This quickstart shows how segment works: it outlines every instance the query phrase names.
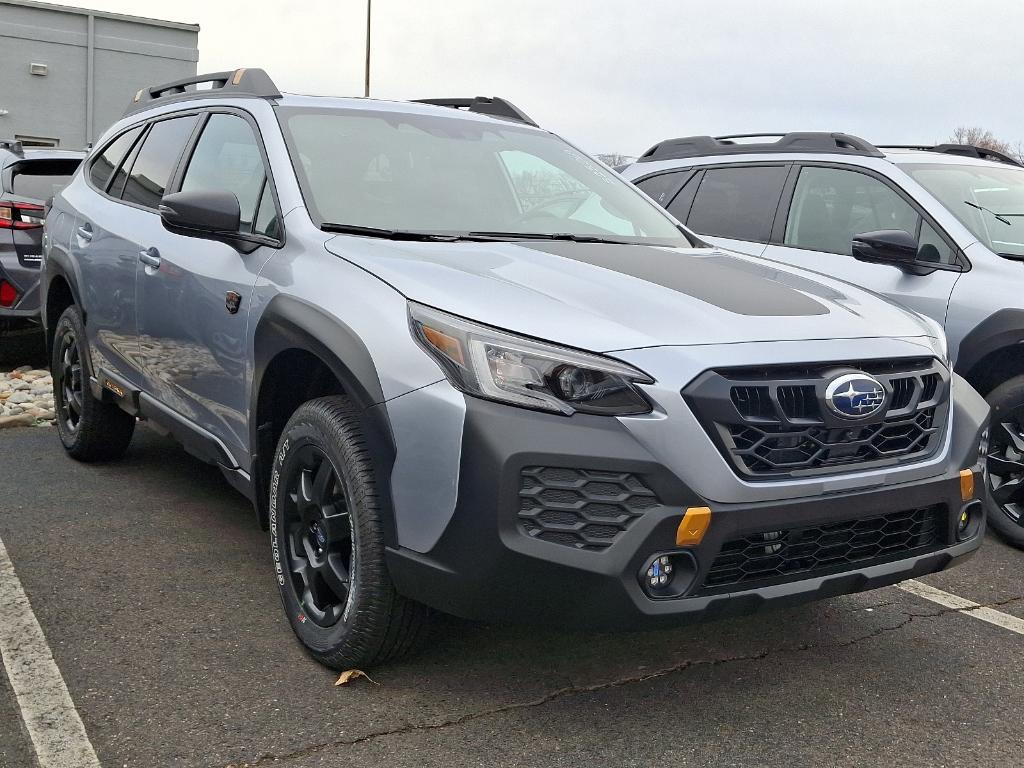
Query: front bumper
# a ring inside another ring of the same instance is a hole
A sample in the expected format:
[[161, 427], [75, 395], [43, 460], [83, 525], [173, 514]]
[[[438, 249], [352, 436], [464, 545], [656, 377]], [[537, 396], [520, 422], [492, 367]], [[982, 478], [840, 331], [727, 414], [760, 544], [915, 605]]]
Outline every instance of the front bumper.
[[[928, 478], [862, 490], [795, 499], [723, 504], [703, 499], [645, 449], [614, 419], [576, 415], [569, 419], [467, 398], [461, 468], [455, 511], [436, 543], [426, 553], [395, 546], [388, 551], [390, 572], [399, 592], [446, 612], [472, 619], [540, 623], [600, 629], [629, 629], [739, 613], [880, 587], [947, 568], [967, 558], [981, 545], [983, 521], [968, 540], [957, 541], [956, 524], [963, 506], [959, 472], [966, 467], [980, 471], [978, 444], [988, 416], [984, 401], [971, 390], [953, 409], [954, 428], [947, 461], [941, 471]], [[934, 540], [929, 547], [894, 551], [864, 562], [736, 586], [728, 591], [706, 589], [705, 580], [724, 543], [758, 532], [821, 526], [941, 505]], [[529, 535], [520, 516], [522, 473], [540, 467], [620, 473], [638, 479], [656, 497], [607, 547], [586, 549]], [[679, 597], [653, 597], [644, 591], [639, 578], [654, 555], [684, 551], [693, 558], [693, 581]], [[700, 545], [681, 549], [675, 546], [676, 530], [686, 508], [710, 506], [713, 520]]]

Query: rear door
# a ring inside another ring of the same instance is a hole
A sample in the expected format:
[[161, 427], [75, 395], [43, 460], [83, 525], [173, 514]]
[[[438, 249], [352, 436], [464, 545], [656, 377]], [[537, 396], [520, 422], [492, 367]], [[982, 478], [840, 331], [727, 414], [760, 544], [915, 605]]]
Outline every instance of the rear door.
[[201, 126], [170, 188], [174, 191], [228, 190], [238, 198], [241, 215], [241, 232], [254, 240], [242, 249], [225, 242], [171, 233], [154, 214], [139, 249], [146, 257], [137, 263], [137, 301], [139, 340], [145, 392], [219, 439], [239, 463], [247, 459], [246, 326], [250, 298], [259, 270], [281, 240], [280, 215], [265, 155], [255, 122], [245, 113], [232, 110], [214, 110], [203, 115]]
[[947, 304], [960, 272], [939, 269], [923, 275], [909, 273], [893, 266], [859, 262], [850, 255], [854, 235], [879, 230], [904, 230], [918, 238], [921, 264], [957, 265], [961, 257], [953, 242], [913, 200], [887, 178], [865, 169], [829, 164], [805, 163], [795, 167], [782, 202], [781, 210], [764, 257], [813, 270], [872, 290], [944, 324]]
[[196, 126], [197, 113], [167, 117], [128, 131], [116, 138], [86, 171], [92, 194], [66, 194], [77, 215], [76, 229], [72, 237], [71, 250], [81, 270], [82, 301], [88, 317], [87, 328], [95, 374], [102, 370], [118, 375], [136, 388], [141, 382], [137, 321], [136, 270], [141, 251], [159, 220], [156, 207], [177, 166], [183, 149]]
[[789, 167], [787, 163], [752, 163], [693, 169], [654, 176], [640, 181], [638, 186], [705, 240], [721, 247], [755, 256], [761, 255], [768, 243], [779, 201], [783, 191]]

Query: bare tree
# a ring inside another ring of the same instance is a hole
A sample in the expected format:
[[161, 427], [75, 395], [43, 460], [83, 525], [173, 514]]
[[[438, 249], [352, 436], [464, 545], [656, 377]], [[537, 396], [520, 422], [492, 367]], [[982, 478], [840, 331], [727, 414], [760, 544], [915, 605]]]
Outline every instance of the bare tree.
[[952, 143], [969, 145], [993, 150], [1007, 155], [1019, 161], [1024, 161], [1024, 146], [1019, 142], [1015, 145], [997, 138], [990, 130], [975, 126], [958, 126], [954, 130], [950, 139]]

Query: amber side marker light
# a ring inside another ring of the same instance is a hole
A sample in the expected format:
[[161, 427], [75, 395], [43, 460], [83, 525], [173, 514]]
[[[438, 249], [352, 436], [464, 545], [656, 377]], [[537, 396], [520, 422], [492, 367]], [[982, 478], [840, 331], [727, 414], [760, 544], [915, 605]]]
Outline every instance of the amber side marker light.
[[695, 546], [700, 544], [704, 537], [711, 522], [712, 512], [709, 507], [690, 507], [686, 512], [677, 529], [676, 546]]
[[969, 469], [965, 469], [959, 473], [960, 479], [960, 486], [962, 501], [970, 501], [975, 495], [975, 476], [973, 471]]

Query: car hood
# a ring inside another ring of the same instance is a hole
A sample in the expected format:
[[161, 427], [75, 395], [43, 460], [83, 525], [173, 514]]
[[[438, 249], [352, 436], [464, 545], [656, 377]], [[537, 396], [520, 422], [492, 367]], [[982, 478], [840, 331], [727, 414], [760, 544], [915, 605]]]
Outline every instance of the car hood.
[[325, 243], [328, 250], [379, 277], [410, 299], [495, 327], [596, 352], [659, 346], [818, 339], [933, 336], [921, 319], [872, 293], [841, 282], [713, 248], [688, 249], [654, 246], [539, 241], [495, 242], [400, 242], [339, 235]]

